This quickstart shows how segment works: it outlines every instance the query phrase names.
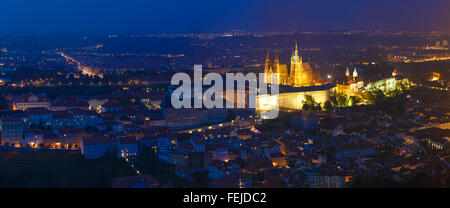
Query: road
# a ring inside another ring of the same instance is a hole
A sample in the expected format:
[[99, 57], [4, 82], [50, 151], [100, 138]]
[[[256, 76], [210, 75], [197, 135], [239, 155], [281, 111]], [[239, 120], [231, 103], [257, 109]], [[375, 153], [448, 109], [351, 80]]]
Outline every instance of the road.
[[62, 57], [66, 59], [69, 63], [71, 62], [76, 64], [79, 71], [84, 75], [93, 76], [91, 77], [97, 76], [101, 78], [103, 78], [103, 74], [95, 71], [86, 66], [83, 65], [78, 61], [67, 55], [63, 53], [59, 53]]

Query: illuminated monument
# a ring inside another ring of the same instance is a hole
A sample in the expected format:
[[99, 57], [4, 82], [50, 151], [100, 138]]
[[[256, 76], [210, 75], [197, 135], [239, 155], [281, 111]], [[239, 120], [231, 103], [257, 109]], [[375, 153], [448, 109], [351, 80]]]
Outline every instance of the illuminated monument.
[[350, 72], [348, 66], [345, 73], [346, 78], [347, 78], [346, 82], [342, 83], [343, 84], [338, 84], [336, 89], [338, 93], [342, 93], [347, 95], [348, 96], [354, 96], [361, 92], [364, 87], [364, 81], [359, 75], [358, 77], [358, 73], [357, 69], [359, 68], [354, 67], [352, 75], [350, 75]]
[[291, 57], [290, 67], [289, 74], [286, 65], [280, 65], [277, 53], [275, 57], [274, 63], [272, 66], [270, 59], [268, 50], [265, 65], [264, 72], [266, 76], [265, 81], [271, 85], [271, 79], [272, 74], [278, 77], [279, 82], [278, 84], [280, 85], [296, 87], [314, 86], [317, 79], [316, 75], [312, 69], [309, 63], [303, 61], [302, 57], [298, 54], [298, 47], [296, 43], [295, 49]]
[[302, 108], [305, 95], [311, 95], [315, 101], [323, 105], [329, 98], [330, 93], [334, 90], [336, 86], [330, 83], [324, 85], [322, 82], [318, 82], [318, 76], [313, 70], [309, 63], [303, 61], [302, 57], [299, 55], [297, 43], [292, 54], [288, 73], [288, 65], [279, 63], [278, 54], [276, 53], [273, 65], [269, 56], [269, 52], [267, 52], [264, 69], [266, 83], [271, 84], [271, 80], [272, 74], [276, 76], [278, 81], [280, 93], [276, 96], [264, 95], [257, 96], [257, 111], [262, 111], [271, 110], [276, 104], [278, 98], [279, 109], [284, 111], [301, 110]]

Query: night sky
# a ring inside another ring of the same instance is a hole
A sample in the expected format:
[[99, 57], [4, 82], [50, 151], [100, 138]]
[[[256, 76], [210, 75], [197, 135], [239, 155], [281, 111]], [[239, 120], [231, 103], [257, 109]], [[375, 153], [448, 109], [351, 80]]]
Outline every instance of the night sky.
[[444, 0], [307, 0], [303, 1], [285, 0], [177, 0], [11, 0], [2, 0], [0, 4], [0, 34], [95, 34], [128, 33], [219, 32], [239, 29], [254, 30], [313, 31], [347, 30], [354, 29], [385, 30], [420, 30], [427, 29], [450, 30], [450, 0]]

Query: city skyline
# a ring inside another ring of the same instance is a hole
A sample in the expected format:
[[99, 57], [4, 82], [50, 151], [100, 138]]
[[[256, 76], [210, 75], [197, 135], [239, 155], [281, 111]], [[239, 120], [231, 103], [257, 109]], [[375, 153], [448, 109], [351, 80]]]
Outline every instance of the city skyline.
[[[295, 192], [303, 192], [303, 188], [419, 188], [450, 188], [450, 0], [340, 0], [301, 1], [287, 0], [206, 1], [158, 0], [105, 1], [5, 0], [0, 5], [0, 148], [0, 188], [260, 188], [257, 194], [247, 190], [222, 195], [210, 190], [158, 190], [160, 195], [170, 196], [171, 200], [163, 200], [154, 194], [146, 194], [166, 204], [177, 204], [186, 207], [206, 204], [271, 206], [289, 198], [276, 199], [269, 188], [293, 188]], [[81, 201], [85, 199], [67, 194], [60, 199]], [[301, 194], [289, 199], [316, 201]], [[312, 193], [332, 202], [326, 194]]]
[[283, 0], [274, 2], [262, 0], [214, 2], [204, 1], [182, 1], [178, 0], [149, 2], [133, 0], [126, 3], [115, 1], [61, 1], [47, 0], [36, 2], [24, 0], [20, 1], [7, 1], [2, 4], [5, 8], [0, 16], [0, 34], [4, 35], [63, 34], [97, 34], [120, 33], [208, 33], [235, 30], [268, 31], [320, 31], [343, 30], [450, 30], [449, 18], [450, 2], [443, 0], [419, 1], [385, 0], [377, 1], [330, 1], [312, 2]]

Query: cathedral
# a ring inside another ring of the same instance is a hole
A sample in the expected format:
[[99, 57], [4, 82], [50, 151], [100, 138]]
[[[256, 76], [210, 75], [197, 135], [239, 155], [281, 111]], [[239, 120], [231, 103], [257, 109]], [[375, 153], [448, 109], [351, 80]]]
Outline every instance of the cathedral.
[[279, 94], [275, 95], [259, 95], [255, 98], [257, 103], [256, 110], [260, 112], [268, 111], [276, 108], [281, 111], [294, 111], [301, 110], [305, 99], [305, 95], [309, 95], [313, 97], [314, 100], [322, 105], [329, 100], [331, 92], [336, 90], [336, 85], [332, 83], [321, 81], [311, 67], [309, 63], [304, 62], [298, 51], [297, 43], [292, 54], [289, 67], [285, 64], [280, 64], [277, 52], [275, 55], [274, 63], [271, 62], [268, 51], [265, 63], [264, 72], [265, 77], [264, 78], [266, 83], [271, 84], [272, 82], [272, 75], [276, 75], [280, 89]]
[[298, 50], [297, 43], [295, 49], [291, 57], [291, 61], [289, 71], [287, 65], [284, 64], [280, 65], [277, 52], [275, 56], [274, 62], [272, 65], [269, 56], [269, 51], [267, 54], [264, 70], [265, 78], [266, 83], [272, 84], [271, 76], [274, 75], [277, 77], [278, 83], [280, 85], [296, 87], [314, 86], [317, 79], [317, 76], [312, 69], [309, 63], [303, 61], [302, 57], [299, 55]]

